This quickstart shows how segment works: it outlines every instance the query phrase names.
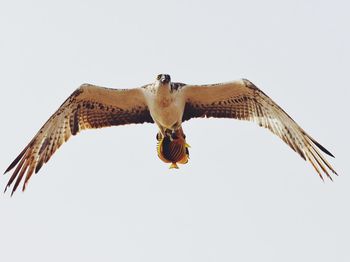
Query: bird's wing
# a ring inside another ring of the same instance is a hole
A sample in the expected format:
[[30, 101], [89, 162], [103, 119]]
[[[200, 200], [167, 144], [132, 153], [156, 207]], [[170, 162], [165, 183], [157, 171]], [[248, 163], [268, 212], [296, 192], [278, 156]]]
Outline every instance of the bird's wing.
[[322, 155], [319, 149], [330, 156], [334, 157], [331, 153], [309, 135], [279, 106], [275, 102], [248, 80], [243, 79], [233, 82], [199, 86], [189, 85], [182, 87], [181, 91], [186, 101], [183, 118], [183, 121], [198, 117], [235, 118], [235, 119], [246, 120], [255, 122], [261, 126], [267, 128], [272, 132], [278, 136], [303, 158], [308, 159], [323, 180], [322, 171], [331, 179], [332, 179], [327, 168], [336, 174], [333, 168]]
[[6, 170], [5, 173], [15, 168], [13, 173], [9, 180], [5, 190], [16, 180], [11, 194], [16, 190], [23, 177], [25, 176], [23, 187], [24, 190], [33, 172], [37, 173], [44, 163], [46, 163], [59, 147], [72, 136], [85, 129], [91, 129], [135, 123], [154, 123], [145, 100], [143, 88], [125, 89], [112, 89], [100, 87], [88, 84], [84, 84], [74, 92], [68, 98], [48, 120], [30, 142]]

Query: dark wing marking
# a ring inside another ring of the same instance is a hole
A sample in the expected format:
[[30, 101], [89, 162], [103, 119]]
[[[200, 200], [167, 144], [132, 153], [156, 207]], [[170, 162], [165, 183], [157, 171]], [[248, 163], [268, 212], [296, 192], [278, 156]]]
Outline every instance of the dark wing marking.
[[331, 153], [310, 136], [280, 107], [264, 93], [248, 80], [242, 78], [242, 80], [226, 83], [212, 85], [196, 86], [183, 86], [182, 91], [186, 101], [183, 118], [183, 121], [198, 117], [235, 118], [235, 119], [246, 120], [255, 122], [261, 126], [267, 128], [273, 133], [277, 135], [304, 159], [309, 161], [323, 180], [323, 176], [319, 168], [332, 180], [327, 168], [335, 174], [338, 174], [322, 155], [318, 149], [331, 156], [334, 157]]
[[14, 168], [15, 169], [7, 184], [5, 191], [16, 180], [11, 195], [14, 193], [24, 176], [25, 178], [22, 190], [25, 190], [27, 183], [34, 172], [37, 173], [45, 162], [47, 162], [59, 147], [73, 135], [77, 134], [82, 130], [87, 129], [91, 129], [128, 124], [145, 123], [143, 122], [154, 123], [146, 103], [143, 89], [139, 88], [122, 90], [105, 88], [87, 84], [84, 84], [71, 95], [47, 121], [31, 141], [10, 165], [5, 172], [6, 173]]
[[182, 88], [182, 87], [186, 85], [187, 84], [175, 82], [171, 82], [171, 90], [173, 91], [177, 91]]

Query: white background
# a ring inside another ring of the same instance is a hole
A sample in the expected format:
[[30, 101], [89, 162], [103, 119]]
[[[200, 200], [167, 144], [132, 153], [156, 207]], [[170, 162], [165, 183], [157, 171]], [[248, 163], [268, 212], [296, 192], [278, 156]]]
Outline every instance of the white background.
[[[277, 102], [309, 133], [336, 156], [331, 162], [340, 175], [334, 182], [320, 180], [313, 168], [275, 136], [253, 124], [231, 120], [193, 120], [184, 124], [188, 142], [192, 146], [190, 163], [172, 171], [156, 157], [156, 126], [148, 124], [127, 126], [83, 132], [63, 146], [30, 182], [26, 193], [17, 192], [12, 199], [8, 194], [0, 196], [0, 261], [282, 261], [350, 261], [349, 162], [348, 152], [349, 140], [349, 70], [350, 66], [349, 7], [347, 1], [57, 1], [1, 1], [0, 5], [0, 31], [1, 129], [0, 169], [5, 169], [59, 105], [83, 82], [118, 88], [137, 87], [153, 81], [158, 73], [169, 73], [174, 81], [196, 84], [223, 82], [243, 77], [248, 78]], [[9, 174], [0, 178], [0, 186], [5, 187]]]

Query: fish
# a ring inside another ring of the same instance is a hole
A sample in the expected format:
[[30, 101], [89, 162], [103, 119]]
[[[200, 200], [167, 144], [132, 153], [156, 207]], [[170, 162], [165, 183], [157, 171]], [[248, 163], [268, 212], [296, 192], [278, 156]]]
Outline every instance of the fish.
[[163, 162], [167, 163], [171, 163], [170, 167], [168, 168], [173, 169], [173, 168], [177, 169], [179, 168], [177, 164], [185, 164], [188, 162], [189, 158], [189, 147], [190, 147], [186, 142], [185, 137], [182, 135], [178, 135], [173, 140], [170, 136], [166, 136], [162, 137], [158, 140], [157, 146], [157, 150], [158, 156]]

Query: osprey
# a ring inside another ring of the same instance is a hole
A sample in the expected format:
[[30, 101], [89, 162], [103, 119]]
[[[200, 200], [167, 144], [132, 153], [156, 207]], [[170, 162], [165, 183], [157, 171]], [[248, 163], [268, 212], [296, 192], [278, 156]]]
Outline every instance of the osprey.
[[166, 74], [159, 74], [154, 83], [139, 88], [127, 89], [113, 89], [87, 84], [83, 84], [71, 94], [68, 98], [48, 120], [30, 142], [10, 165], [5, 172], [15, 169], [7, 184], [5, 191], [16, 180], [12, 190], [12, 195], [20, 184], [21, 180], [25, 177], [22, 190], [24, 191], [29, 180], [33, 173], [37, 173], [45, 162], [46, 163], [59, 147], [73, 135], [77, 134], [82, 130], [129, 124], [148, 123], [155, 123], [159, 129], [157, 136], [158, 144], [157, 148], [159, 159], [171, 164], [171, 168], [177, 168], [177, 163], [185, 164], [188, 160], [189, 152], [185, 134], [182, 129], [182, 123], [192, 118], [204, 117], [229, 118], [252, 121], [269, 130], [278, 136], [305, 160], [309, 161], [322, 179], [324, 174], [331, 179], [330, 172], [337, 174], [321, 153], [320, 150], [333, 157], [331, 153], [309, 135], [277, 104], [249, 80], [243, 79], [231, 82], [206, 85], [190, 85], [172, 82], [170, 76]]

